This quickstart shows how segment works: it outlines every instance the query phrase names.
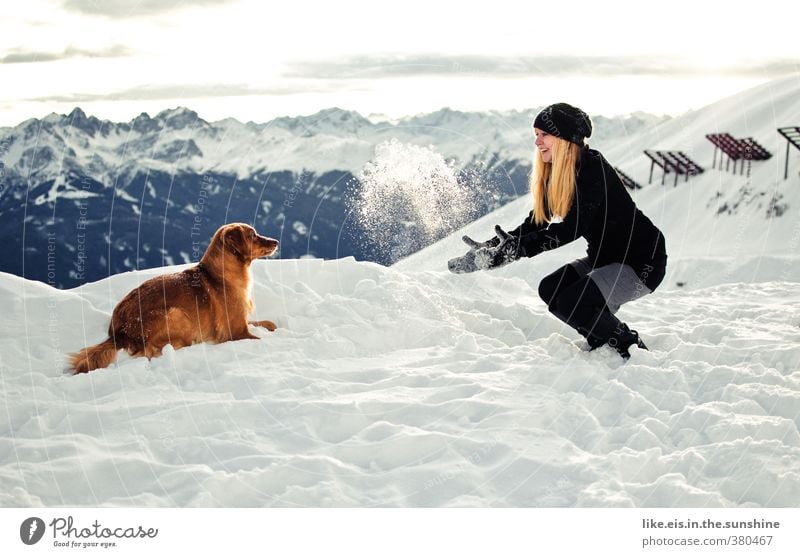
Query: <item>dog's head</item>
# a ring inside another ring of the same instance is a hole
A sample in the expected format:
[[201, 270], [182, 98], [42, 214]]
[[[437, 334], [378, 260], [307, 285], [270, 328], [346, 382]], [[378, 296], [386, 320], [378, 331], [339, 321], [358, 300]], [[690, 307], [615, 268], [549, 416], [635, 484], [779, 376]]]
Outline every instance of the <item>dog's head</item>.
[[261, 257], [273, 255], [280, 243], [274, 239], [259, 235], [252, 226], [242, 223], [232, 223], [220, 227], [215, 234], [208, 249], [215, 247], [222, 250], [224, 254], [230, 254], [245, 264], [249, 264], [253, 260]]

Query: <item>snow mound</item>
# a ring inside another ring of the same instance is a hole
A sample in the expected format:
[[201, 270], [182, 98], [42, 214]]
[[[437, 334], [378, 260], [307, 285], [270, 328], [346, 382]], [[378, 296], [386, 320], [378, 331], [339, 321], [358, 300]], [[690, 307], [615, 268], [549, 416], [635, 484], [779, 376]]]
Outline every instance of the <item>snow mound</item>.
[[181, 267], [125, 273], [66, 292], [0, 272], [0, 301], [5, 310], [0, 332], [0, 406], [1, 506], [794, 506], [800, 498], [800, 370], [799, 290], [794, 282], [741, 283], [687, 291], [668, 290], [624, 307], [620, 315], [640, 330], [652, 350], [635, 352], [627, 365], [607, 348], [585, 353], [575, 333], [548, 315], [528, 280], [495, 272], [456, 277], [444, 271], [404, 270], [345, 260], [256, 261], [253, 266], [256, 319], [273, 319], [280, 328], [273, 333], [253, 328], [260, 339], [171, 350], [151, 361], [122, 355], [113, 367], [74, 377], [64, 374], [65, 354], [103, 339], [113, 305], [129, 290], [149, 277]]

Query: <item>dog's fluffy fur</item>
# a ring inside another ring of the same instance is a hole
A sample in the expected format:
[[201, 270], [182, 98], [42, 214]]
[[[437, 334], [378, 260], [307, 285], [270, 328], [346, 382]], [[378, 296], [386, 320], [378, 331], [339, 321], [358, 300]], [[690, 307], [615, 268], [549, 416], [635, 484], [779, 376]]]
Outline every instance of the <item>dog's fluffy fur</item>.
[[248, 322], [247, 316], [254, 307], [250, 289], [250, 264], [256, 258], [272, 255], [279, 245], [277, 240], [258, 235], [254, 228], [241, 222], [222, 226], [217, 230], [201, 260], [198, 264], [182, 272], [160, 276], [148, 280], [125, 296], [114, 309], [108, 331], [109, 339], [70, 355], [72, 374], [84, 373], [107, 366], [116, 359], [118, 350], [123, 349], [133, 356], [145, 356], [149, 359], [160, 354], [165, 345], [170, 344], [176, 349], [200, 342], [218, 343], [233, 340], [258, 338], [249, 332], [248, 323], [273, 330], [277, 327], [270, 321]]

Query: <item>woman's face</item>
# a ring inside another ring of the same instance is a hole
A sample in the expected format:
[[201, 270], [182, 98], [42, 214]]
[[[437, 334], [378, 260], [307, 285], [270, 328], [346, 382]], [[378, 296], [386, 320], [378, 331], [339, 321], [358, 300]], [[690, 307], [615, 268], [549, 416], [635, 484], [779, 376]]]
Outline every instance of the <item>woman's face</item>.
[[535, 138], [535, 144], [539, 151], [544, 162], [549, 164], [552, 160], [552, 148], [556, 140], [556, 137], [538, 128], [534, 128]]

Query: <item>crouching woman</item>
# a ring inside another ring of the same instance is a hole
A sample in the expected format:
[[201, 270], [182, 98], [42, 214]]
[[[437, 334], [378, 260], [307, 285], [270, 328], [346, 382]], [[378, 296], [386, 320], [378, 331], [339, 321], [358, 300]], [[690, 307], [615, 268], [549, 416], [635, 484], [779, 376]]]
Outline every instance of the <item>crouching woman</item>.
[[537, 149], [531, 183], [533, 209], [521, 225], [509, 233], [496, 226], [496, 237], [479, 244], [465, 236], [465, 241], [476, 249], [476, 260], [483, 269], [497, 268], [523, 257], [532, 257], [542, 252], [555, 249], [582, 237], [588, 242], [587, 256], [564, 265], [543, 279], [539, 286], [539, 294], [552, 314], [572, 327], [585, 337], [591, 349], [609, 344], [625, 359], [629, 359], [631, 346], [647, 349], [639, 334], [614, 316], [621, 305], [654, 291], [664, 278], [667, 258], [664, 238], [660, 230], [637, 207], [614, 169], [600, 152], [589, 148], [584, 142], [592, 133], [592, 120], [581, 110], [564, 102], [545, 107], [536, 117], [533, 124]]

